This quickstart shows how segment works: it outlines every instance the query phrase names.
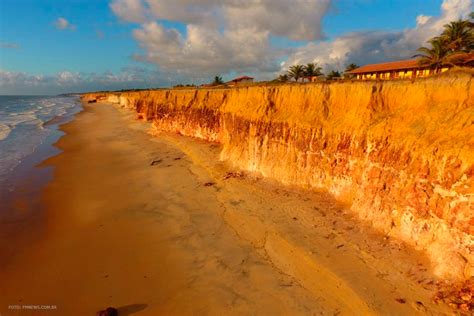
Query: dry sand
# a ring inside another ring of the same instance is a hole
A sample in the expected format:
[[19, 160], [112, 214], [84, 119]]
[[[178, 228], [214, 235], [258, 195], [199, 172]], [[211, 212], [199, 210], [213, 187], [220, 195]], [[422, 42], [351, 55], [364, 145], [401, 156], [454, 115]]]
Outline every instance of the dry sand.
[[[108, 306], [118, 307], [121, 315], [378, 315], [444, 314], [447, 308], [432, 303], [433, 279], [423, 256], [395, 241], [384, 238], [349, 216], [346, 209], [325, 192], [312, 192], [280, 185], [250, 174], [241, 174], [218, 161], [219, 146], [165, 133], [154, 138], [147, 134], [148, 124], [134, 120], [125, 110], [109, 104], [88, 105], [72, 122], [61, 127], [66, 134], [56, 145], [64, 151], [41, 165], [54, 168], [54, 178], [44, 190], [41, 201], [41, 212], [9, 239], [0, 241], [3, 257], [0, 267], [0, 315], [91, 315]], [[8, 309], [9, 305], [55, 305], [58, 310], [38, 311]]]

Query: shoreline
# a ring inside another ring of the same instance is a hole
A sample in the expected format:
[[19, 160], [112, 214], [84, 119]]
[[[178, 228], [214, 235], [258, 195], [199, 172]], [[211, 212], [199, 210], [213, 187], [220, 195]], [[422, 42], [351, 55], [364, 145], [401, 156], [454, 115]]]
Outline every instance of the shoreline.
[[[434, 289], [427, 259], [402, 244], [386, 239], [353, 219], [346, 210], [325, 192], [310, 192], [282, 185], [244, 173], [239, 174], [224, 163], [218, 162], [218, 147], [208, 143], [164, 133], [156, 139], [147, 134], [148, 124], [133, 120], [133, 114], [110, 104], [87, 105], [73, 120], [61, 127], [65, 134], [56, 144], [63, 152], [43, 162], [42, 166], [54, 167], [54, 177], [44, 191], [41, 202], [45, 210], [43, 231], [0, 272], [0, 292], [8, 294], [0, 298], [0, 311], [8, 315], [28, 315], [28, 312], [5, 310], [6, 306], [14, 304], [52, 304], [59, 308], [50, 314], [87, 315], [109, 306], [116, 306], [124, 315], [191, 314], [197, 311], [210, 314], [287, 313], [304, 315], [313, 312], [333, 313], [355, 311], [373, 313], [390, 310], [405, 314], [446, 311], [445, 307], [430, 302]], [[391, 266], [392, 259], [400, 260], [400, 267]]]
[[51, 132], [42, 142], [37, 145], [31, 153], [24, 157], [20, 163], [12, 169], [0, 183], [2, 190], [0, 190], [0, 220], [1, 226], [0, 235], [0, 239], [4, 241], [15, 240], [14, 246], [7, 242], [0, 243], [0, 253], [4, 255], [4, 259], [0, 261], [0, 268], [4, 266], [14, 255], [18, 246], [27, 246], [41, 230], [41, 222], [44, 216], [43, 212], [44, 208], [41, 203], [41, 199], [42, 193], [47, 184], [53, 180], [53, 169], [42, 165], [44, 161], [61, 153], [61, 150], [55, 146], [59, 139], [65, 135], [61, 128], [61, 126], [73, 121], [78, 114], [82, 112], [83, 108], [83, 103], [77, 100], [77, 108], [64, 115], [56, 116], [45, 122], [43, 122], [43, 126], [48, 126]]

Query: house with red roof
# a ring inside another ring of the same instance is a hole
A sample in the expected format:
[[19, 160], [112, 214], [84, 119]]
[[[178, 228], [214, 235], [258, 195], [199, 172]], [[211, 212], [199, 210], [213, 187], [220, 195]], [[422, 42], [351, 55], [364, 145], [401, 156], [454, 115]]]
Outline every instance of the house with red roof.
[[445, 65], [438, 69], [436, 69], [426, 66], [421, 65], [418, 59], [412, 59], [408, 60], [405, 60], [390, 62], [375, 64], [371, 64], [363, 66], [348, 72], [347, 73], [355, 76], [355, 78], [363, 80], [370, 80], [407, 79], [425, 77], [433, 74], [447, 71], [452, 66], [448, 65]]
[[246, 76], [242, 76], [233, 79], [227, 82], [226, 84], [233, 86], [243, 84], [249, 83], [253, 83], [254, 78], [252, 77]]

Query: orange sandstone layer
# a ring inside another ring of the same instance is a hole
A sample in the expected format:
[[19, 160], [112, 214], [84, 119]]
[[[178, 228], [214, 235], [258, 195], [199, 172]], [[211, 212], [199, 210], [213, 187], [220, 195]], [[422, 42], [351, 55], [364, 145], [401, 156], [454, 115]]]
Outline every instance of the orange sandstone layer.
[[287, 184], [294, 184], [310, 188], [324, 188], [343, 201], [349, 203], [352, 210], [388, 235], [405, 241], [419, 249], [425, 250], [431, 259], [435, 273], [444, 279], [465, 279], [474, 276], [474, 89], [471, 84], [473, 73], [459, 72], [442, 76], [413, 81], [373, 82], [346, 82], [325, 84], [268, 86], [227, 89], [162, 90], [84, 95], [84, 99], [113, 102], [137, 111], [141, 117], [152, 120], [155, 130], [171, 131], [223, 144], [221, 159], [229, 161], [241, 169], [258, 172]]

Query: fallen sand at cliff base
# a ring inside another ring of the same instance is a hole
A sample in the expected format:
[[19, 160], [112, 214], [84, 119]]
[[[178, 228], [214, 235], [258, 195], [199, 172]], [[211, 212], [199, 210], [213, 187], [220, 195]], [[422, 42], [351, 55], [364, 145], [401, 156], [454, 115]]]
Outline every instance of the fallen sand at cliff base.
[[45, 225], [27, 250], [19, 251], [0, 272], [0, 313], [7, 315], [32, 315], [31, 311], [6, 309], [9, 304], [48, 304], [57, 306], [57, 310], [47, 313], [61, 315], [90, 315], [108, 306], [116, 306], [124, 315], [187, 315], [191, 314], [226, 315], [273, 314], [280, 315], [389, 314], [393, 315], [438, 314], [448, 310], [433, 303], [434, 284], [427, 258], [399, 243], [383, 237], [352, 218], [346, 208], [325, 192], [308, 191], [284, 186], [232, 169], [218, 160], [220, 148], [216, 145], [169, 134], [154, 138], [147, 134], [148, 124], [133, 120], [127, 112], [109, 104], [88, 105], [74, 121], [62, 127], [66, 134], [57, 144], [64, 152], [44, 163], [55, 168], [54, 178], [43, 194], [44, 220], [37, 225]]

